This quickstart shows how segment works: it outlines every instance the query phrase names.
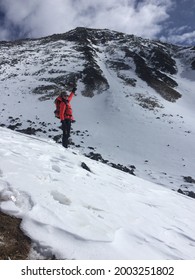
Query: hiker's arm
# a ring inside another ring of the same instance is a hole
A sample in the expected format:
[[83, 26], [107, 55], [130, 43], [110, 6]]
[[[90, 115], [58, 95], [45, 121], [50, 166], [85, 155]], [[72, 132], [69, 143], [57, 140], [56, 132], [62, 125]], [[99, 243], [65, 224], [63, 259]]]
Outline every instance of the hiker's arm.
[[69, 103], [70, 102], [75, 94], [74, 92], [71, 92], [68, 98]]
[[75, 94], [76, 97], [75, 91], [78, 89], [75, 87], [74, 86], [69, 96], [69, 100], [70, 102]]

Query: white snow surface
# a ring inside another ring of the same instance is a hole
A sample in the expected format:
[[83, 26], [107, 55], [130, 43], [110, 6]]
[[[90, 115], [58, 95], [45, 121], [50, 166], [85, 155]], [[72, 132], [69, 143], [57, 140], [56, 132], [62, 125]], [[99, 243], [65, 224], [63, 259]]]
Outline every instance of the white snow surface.
[[[59, 259], [164, 259], [195, 259], [195, 240], [194, 236], [195, 228], [195, 200], [170, 189], [115, 169], [99, 162], [94, 161], [84, 156], [78, 151], [74, 149], [65, 149], [53, 141], [22, 134], [0, 127], [0, 210], [14, 216], [22, 218], [21, 228], [34, 242], [43, 255], [53, 254]], [[83, 162], [92, 170], [88, 171], [81, 166]]]

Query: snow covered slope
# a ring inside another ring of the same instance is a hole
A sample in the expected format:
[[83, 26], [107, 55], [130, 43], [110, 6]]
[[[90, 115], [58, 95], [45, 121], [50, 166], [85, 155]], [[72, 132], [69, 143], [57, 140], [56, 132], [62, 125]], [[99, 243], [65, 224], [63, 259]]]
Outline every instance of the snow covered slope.
[[44, 255], [49, 256], [53, 254], [59, 259], [173, 259], [195, 259], [194, 245], [195, 221], [194, 217], [195, 207], [194, 199], [188, 197], [160, 186], [87, 158], [74, 149], [65, 150], [58, 144], [51, 140], [47, 140], [14, 132], [5, 128], [0, 128], [0, 156], [1, 160], [0, 173], [0, 210], [22, 218], [22, 229], [34, 242], [34, 248]]
[[69, 32], [35, 40], [29, 40], [13, 42], [0, 42], [0, 75], [1, 85], [0, 122], [2, 126], [30, 134], [61, 141], [61, 133], [59, 121], [54, 118], [54, 106], [53, 102], [59, 88], [59, 82], [66, 80], [76, 80], [78, 85], [77, 95], [72, 102], [76, 122], [73, 126], [72, 137], [73, 141], [72, 146], [91, 157], [96, 158], [101, 155], [105, 161], [129, 167], [134, 166], [134, 173], [140, 177], [165, 186], [175, 190], [190, 191], [194, 192], [195, 168], [195, 151], [194, 147], [195, 131], [194, 121], [195, 117], [195, 96], [194, 92], [195, 84], [195, 47], [187, 48], [165, 44], [161, 42], [148, 40], [108, 30], [98, 30], [78, 28]]

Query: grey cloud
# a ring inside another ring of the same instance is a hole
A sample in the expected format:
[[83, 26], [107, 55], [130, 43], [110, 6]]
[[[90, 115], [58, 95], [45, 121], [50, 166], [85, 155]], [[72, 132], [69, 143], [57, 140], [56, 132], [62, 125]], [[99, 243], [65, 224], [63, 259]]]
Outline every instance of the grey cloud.
[[161, 40], [164, 41], [171, 42], [176, 44], [189, 45], [194, 45], [195, 39], [195, 31], [190, 31], [192, 32], [184, 32], [180, 34], [174, 34], [173, 32], [173, 34], [166, 37], [163, 37], [162, 35]]
[[149, 38], [156, 38], [163, 28], [162, 23], [169, 17], [168, 12], [172, 4], [172, 0], [144, 0], [140, 1], [132, 0], [76, 0], [20, 0], [0, 0], [0, 7], [5, 12], [7, 25], [0, 27], [0, 39], [5, 39], [13, 37], [13, 27], [18, 31], [18, 36], [23, 37], [38, 37], [50, 35], [56, 33], [62, 33], [79, 26], [95, 28], [106, 28], [127, 33]]

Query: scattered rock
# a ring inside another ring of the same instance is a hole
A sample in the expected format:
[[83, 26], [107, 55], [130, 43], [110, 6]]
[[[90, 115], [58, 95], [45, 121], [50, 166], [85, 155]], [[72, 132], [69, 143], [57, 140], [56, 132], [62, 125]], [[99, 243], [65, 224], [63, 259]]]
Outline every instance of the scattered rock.
[[192, 191], [183, 191], [180, 189], [178, 189], [178, 192], [184, 195], [186, 195], [192, 198], [195, 198], [195, 193]]
[[194, 179], [190, 176], [183, 176], [184, 181], [188, 183], [195, 183], [195, 179]]
[[122, 171], [130, 174], [135, 175], [134, 172], [134, 170], [137, 168], [133, 165], [128, 166], [130, 167], [124, 166], [121, 164], [117, 164], [110, 162], [107, 160], [103, 159], [103, 157], [98, 153], [90, 152], [89, 154], [85, 154], [85, 156], [89, 157], [91, 159], [102, 162], [103, 163], [107, 164], [112, 167]]
[[87, 163], [82, 162], [81, 165], [82, 168], [90, 172], [91, 172], [90, 168], [85, 164]]

